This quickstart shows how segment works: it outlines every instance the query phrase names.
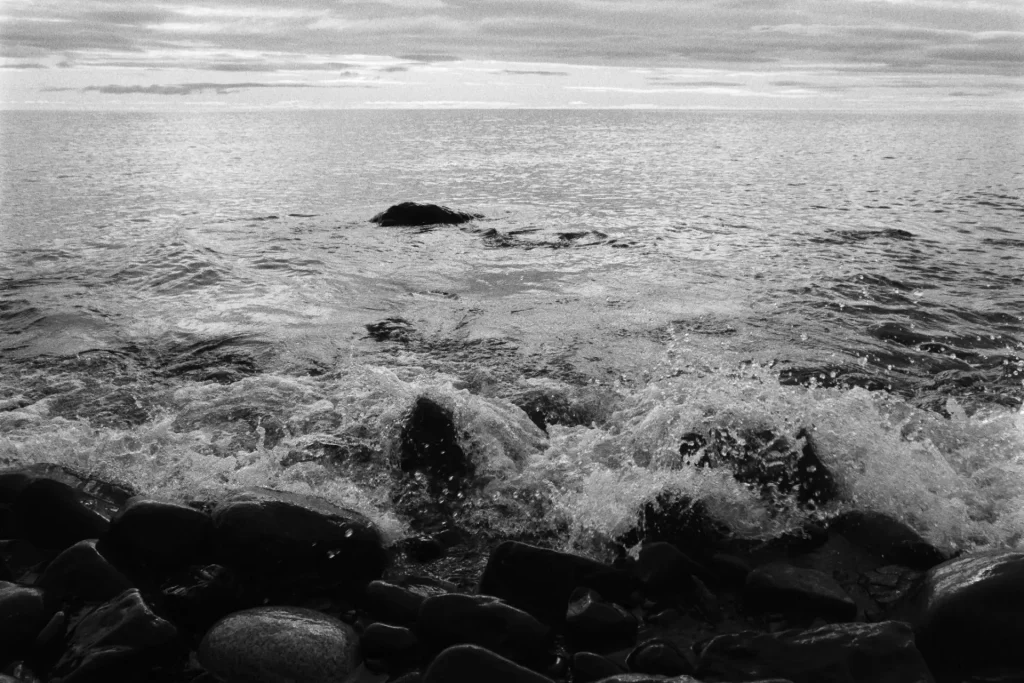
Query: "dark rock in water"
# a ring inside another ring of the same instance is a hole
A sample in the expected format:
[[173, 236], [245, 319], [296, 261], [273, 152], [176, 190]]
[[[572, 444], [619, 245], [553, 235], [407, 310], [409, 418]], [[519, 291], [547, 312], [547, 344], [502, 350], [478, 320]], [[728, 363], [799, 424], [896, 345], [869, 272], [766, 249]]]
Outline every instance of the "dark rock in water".
[[416, 630], [417, 635], [428, 652], [438, 652], [452, 646], [463, 644], [478, 645], [525, 666], [535, 669], [544, 669], [552, 660], [553, 639], [551, 630], [532, 616], [493, 597], [481, 595], [449, 594], [430, 598], [424, 602], [420, 610]]
[[758, 610], [818, 616], [831, 620], [842, 621], [855, 619], [857, 614], [857, 605], [833, 578], [816, 570], [796, 567], [777, 561], [754, 569], [747, 578], [744, 594], [747, 605]]
[[458, 443], [458, 436], [450, 412], [429, 398], [420, 397], [416, 401], [401, 433], [401, 469], [405, 472], [422, 472], [427, 476], [430, 489], [434, 495], [447, 495], [459, 491], [473, 474], [474, 468], [469, 458]]
[[244, 604], [247, 596], [232, 571], [220, 565], [193, 566], [169, 579], [160, 587], [162, 611], [180, 627], [190, 634], [203, 634], [218, 620], [249, 605]]
[[913, 624], [918, 646], [940, 683], [959, 681], [975, 676], [1015, 674], [1024, 681], [1024, 551], [1003, 551], [966, 556], [946, 562], [927, 572], [922, 585], [896, 613]]
[[100, 548], [125, 559], [130, 564], [139, 565], [164, 572], [196, 562], [208, 548], [212, 524], [209, 514], [178, 504], [137, 497], [128, 501], [126, 505], [111, 521], [109, 532], [101, 543]]
[[643, 643], [635, 648], [627, 658], [627, 664], [631, 672], [671, 676], [688, 675], [694, 673], [694, 666], [687, 654], [671, 641], [663, 639], [653, 639]]
[[0, 668], [4, 667], [6, 663], [16, 658], [23, 658], [40, 631], [46, 623], [48, 616], [44, 603], [43, 592], [39, 589], [24, 587], [11, 583], [0, 581]]
[[430, 596], [445, 594], [444, 590], [421, 586], [411, 587], [400, 586], [393, 583], [378, 580], [370, 583], [366, 589], [364, 599], [365, 609], [375, 618], [387, 623], [408, 626], [414, 625], [418, 619], [419, 611], [422, 605]]
[[177, 634], [174, 626], [154, 614], [136, 589], [131, 589], [86, 614], [70, 630], [67, 649], [52, 671], [52, 683], [89, 683], [96, 681], [152, 680], [147, 674], [151, 668], [159, 668], [173, 652]]
[[483, 217], [482, 215], [457, 211], [444, 206], [411, 202], [404, 202], [392, 206], [370, 219], [371, 222], [384, 226], [421, 226], [443, 224], [459, 224]]
[[132, 588], [131, 582], [106, 559], [97, 549], [97, 540], [85, 540], [73, 545], [56, 557], [48, 566], [38, 581], [38, 585], [46, 591], [47, 600], [57, 602], [70, 599], [75, 599], [90, 603], [105, 602]]
[[633, 578], [626, 572], [585, 557], [560, 552], [513, 541], [506, 541], [494, 549], [480, 579], [479, 592], [498, 597], [550, 624], [557, 625], [564, 621], [570, 596], [577, 587], [592, 588], [610, 601], [626, 604], [635, 586]]
[[565, 626], [565, 635], [573, 650], [591, 650], [599, 652], [609, 652], [632, 646], [636, 641], [639, 625], [636, 617], [622, 607], [606, 601], [594, 590], [580, 587], [571, 596], [568, 608]]
[[387, 561], [380, 534], [370, 520], [361, 514], [314, 497], [265, 489], [255, 489], [233, 495], [217, 505], [212, 514], [214, 547], [225, 565], [243, 574], [276, 577], [303, 577], [307, 588], [315, 588], [318, 583], [343, 583], [364, 584], [381, 576]]
[[834, 499], [838, 494], [838, 488], [834, 478], [818, 456], [809, 433], [803, 428], [795, 438], [804, 440], [804, 446], [798, 454], [788, 439], [769, 430], [738, 434], [726, 428], [714, 428], [706, 435], [694, 432], [683, 436], [679, 452], [684, 461], [698, 466], [729, 467], [738, 481], [759, 487], [763, 496], [794, 495], [802, 505], [820, 506]]
[[482, 647], [468, 644], [450, 647], [439, 654], [424, 673], [421, 683], [551, 683], [550, 679]]
[[571, 663], [574, 683], [592, 683], [624, 672], [619, 666], [607, 658], [593, 652], [579, 652], [573, 655]]
[[917, 532], [901, 522], [882, 513], [866, 511], [850, 511], [842, 514], [833, 521], [831, 528], [837, 531], [856, 545], [876, 555], [887, 564], [898, 564], [917, 570], [927, 570], [948, 559], [943, 553], [923, 539]]
[[359, 665], [359, 637], [353, 628], [344, 622], [316, 611], [292, 607], [264, 607], [239, 612], [226, 617], [213, 626], [203, 639], [198, 651], [199, 662], [208, 671], [221, 680], [233, 683], [291, 683], [295, 681], [306, 683], [336, 683], [343, 680]]
[[365, 326], [370, 337], [377, 341], [392, 341], [405, 342], [409, 341], [413, 334], [414, 330], [411, 324], [403, 318], [393, 317], [377, 323], [369, 324]]
[[707, 568], [692, 559], [672, 544], [665, 542], [646, 543], [640, 550], [633, 571], [643, 583], [647, 596], [658, 597], [692, 592], [692, 586], [689, 580], [691, 575], [707, 579], [711, 578], [711, 574]]
[[412, 631], [403, 627], [379, 623], [373, 623], [364, 630], [360, 641], [362, 656], [366, 662], [376, 670], [392, 673], [409, 670], [416, 664], [418, 652], [418, 639]]
[[712, 553], [731, 536], [727, 526], [714, 519], [704, 502], [681, 495], [674, 491], [665, 491], [644, 505], [637, 527], [618, 539], [619, 543], [631, 547], [642, 541], [650, 542], [665, 541], [696, 555]]
[[63, 549], [81, 540], [98, 538], [106, 533], [109, 523], [103, 516], [83, 504], [77, 491], [64, 483], [45, 478], [35, 478], [24, 487], [11, 505], [10, 523], [18, 537], [31, 541], [44, 548]]
[[546, 430], [549, 425], [575, 426], [580, 425], [589, 425], [598, 417], [593, 409], [583, 402], [572, 400], [570, 396], [563, 392], [547, 388], [533, 388], [509, 397], [510, 401], [525, 412], [540, 429]]
[[825, 681], [848, 683], [933, 683], [933, 679], [920, 653], [915, 646], [913, 633], [907, 624], [891, 621], [872, 624], [835, 624], [808, 630], [789, 630], [771, 634], [750, 631], [718, 636], [706, 644], [700, 654], [696, 676], [707, 681], [749, 681], [776, 677], [790, 680], [794, 683], [821, 683]]

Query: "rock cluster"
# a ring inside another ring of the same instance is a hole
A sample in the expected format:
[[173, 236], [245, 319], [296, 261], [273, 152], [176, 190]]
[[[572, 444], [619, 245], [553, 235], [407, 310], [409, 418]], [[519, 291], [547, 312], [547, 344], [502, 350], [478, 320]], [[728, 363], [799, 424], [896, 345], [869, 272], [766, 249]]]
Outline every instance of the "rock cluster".
[[[426, 561], [410, 543], [386, 550], [376, 527], [362, 515], [317, 498], [266, 489], [242, 490], [218, 500], [185, 504], [148, 498], [51, 464], [0, 472], [0, 681], [77, 683], [127, 680], [220, 683], [449, 683], [454, 681], [604, 683], [723, 683], [736, 682], [948, 683], [1024, 680], [1024, 552], [1007, 551], [948, 558], [899, 521], [874, 512], [848, 512], [804, 533], [755, 544], [735, 539], [711, 520], [699, 501], [678, 500], [646, 510], [633, 536], [639, 553], [609, 563], [514, 540], [484, 545], [485, 563], [472, 586], [460, 576], [435, 577], [458, 564], [449, 549], [464, 543], [452, 529]], [[450, 477], [462, 473], [457, 441], [449, 441], [446, 421], [427, 405], [417, 405], [405, 434], [402, 469], [409, 475]], [[808, 489], [797, 466], [785, 482], [811, 506], [831, 488], [819, 471]], [[811, 457], [805, 450], [786, 448], [796, 464]], [[737, 477], [750, 475], [749, 463], [738, 459]], [[727, 449], [717, 447], [700, 455], [722, 458]]]

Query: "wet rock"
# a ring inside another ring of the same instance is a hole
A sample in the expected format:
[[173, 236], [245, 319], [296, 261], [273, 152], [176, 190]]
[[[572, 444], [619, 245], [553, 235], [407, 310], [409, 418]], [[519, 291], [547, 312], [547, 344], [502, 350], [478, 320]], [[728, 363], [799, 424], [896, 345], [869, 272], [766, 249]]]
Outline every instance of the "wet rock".
[[25, 587], [0, 580], [0, 668], [10, 660], [23, 657], [47, 620], [48, 616], [41, 590]]
[[606, 599], [627, 605], [636, 583], [628, 573], [585, 557], [538, 547], [513, 541], [506, 541], [494, 549], [482, 574], [479, 586], [479, 592], [498, 597], [550, 624], [561, 624], [565, 618], [570, 596], [577, 587], [592, 588]]
[[532, 669], [543, 669], [553, 658], [550, 652], [553, 643], [551, 630], [529, 614], [490, 596], [480, 595], [451, 594], [429, 598], [424, 602], [420, 610], [415, 631], [428, 652], [439, 652], [449, 647], [462, 644], [477, 645]]
[[980, 678], [986, 675], [1015, 675], [1024, 680], [1024, 583], [1024, 551], [1002, 551], [967, 556], [944, 563], [927, 572], [922, 585], [897, 614], [913, 623], [918, 646], [940, 683], [957, 681], [974, 676]]
[[307, 588], [312, 589], [322, 584], [363, 584], [381, 576], [387, 561], [379, 532], [369, 519], [356, 512], [314, 497], [264, 489], [253, 489], [234, 495], [216, 506], [212, 514], [213, 526], [212, 540], [223, 564], [243, 574], [276, 577], [302, 577], [306, 582], [293, 584], [296, 589]]
[[687, 654], [671, 641], [663, 639], [653, 639], [643, 643], [635, 648], [627, 658], [627, 666], [631, 672], [671, 676], [688, 675], [694, 673], [694, 666]]
[[646, 594], [655, 597], [692, 593], [692, 585], [689, 579], [690, 575], [707, 578], [711, 577], [709, 570], [701, 564], [692, 559], [672, 544], [665, 542], [646, 543], [638, 553], [637, 561], [633, 569], [636, 576], [643, 582]]
[[645, 504], [638, 520], [637, 527], [616, 540], [627, 548], [643, 541], [648, 543], [664, 541], [695, 555], [714, 553], [730, 536], [730, 529], [710, 514], [705, 503], [680, 494], [675, 491], [667, 490], [657, 495], [655, 499]]
[[409, 341], [415, 332], [411, 324], [405, 319], [398, 317], [392, 317], [377, 323], [369, 324], [365, 326], [370, 337], [377, 341], [388, 341], [405, 342]]
[[199, 662], [206, 670], [227, 683], [289, 683], [296, 680], [305, 683], [335, 683], [343, 679], [359, 665], [359, 639], [354, 629], [344, 622], [316, 611], [292, 607], [261, 607], [234, 613], [216, 623], [203, 638], [198, 651]]
[[179, 504], [137, 497], [129, 500], [125, 507], [111, 520], [110, 528], [100, 547], [106, 552], [123, 558], [130, 564], [164, 571], [194, 563], [208, 548], [212, 525], [210, 517], [206, 513]]
[[703, 683], [687, 675], [673, 677], [667, 677], [663, 675], [631, 672], [632, 673], [621, 673], [607, 678], [601, 679], [596, 683]]
[[926, 541], [915, 531], [901, 522], [883, 513], [867, 511], [850, 511], [842, 514], [833, 521], [831, 528], [839, 532], [853, 543], [878, 556], [883, 564], [897, 564], [921, 571], [927, 570], [944, 561], [948, 558], [939, 550]]
[[34, 584], [45, 567], [56, 555], [54, 551], [41, 549], [31, 542], [19, 539], [13, 540], [0, 541], [0, 575], [7, 577], [3, 579], [27, 584]]
[[575, 426], [580, 425], [589, 425], [598, 417], [597, 411], [585, 403], [573, 399], [564, 391], [553, 388], [532, 388], [509, 397], [510, 401], [525, 412], [536, 426], [545, 431], [549, 425]]
[[114, 567], [97, 549], [97, 540], [84, 540], [73, 545], [55, 558], [48, 566], [38, 581], [38, 585], [46, 591], [47, 600], [56, 603], [66, 600], [75, 599], [90, 603], [104, 602], [114, 598], [133, 586], [128, 578]]
[[44, 548], [63, 549], [81, 540], [98, 538], [106, 533], [109, 523], [102, 515], [83, 504], [77, 491], [64, 483], [44, 478], [36, 478], [23, 487], [11, 505], [9, 522], [17, 537], [31, 541]]
[[451, 412], [427, 397], [420, 397], [416, 401], [401, 433], [401, 468], [403, 472], [420, 472], [425, 473], [432, 495], [449, 495], [461, 490], [474, 471], [472, 463], [459, 444]]
[[170, 577], [160, 587], [160, 601], [165, 614], [189, 634], [203, 634], [217, 621], [229, 614], [250, 606], [251, 602], [232, 571], [220, 565], [197, 565], [181, 571]]
[[603, 600], [597, 592], [586, 588], [578, 588], [571, 596], [568, 608], [565, 626], [565, 636], [573, 649], [583, 649], [605, 652], [617, 650], [632, 646], [636, 641], [639, 625], [637, 619], [622, 607]]
[[820, 506], [834, 499], [838, 493], [838, 487], [833, 476], [817, 455], [810, 432], [802, 428], [795, 438], [804, 440], [804, 446], [798, 451], [788, 439], [769, 430], [737, 432], [727, 428], [713, 428], [706, 434], [695, 432], [685, 434], [681, 441], [680, 454], [682, 460], [700, 467], [729, 467], [738, 481], [758, 487], [763, 495], [770, 498], [780, 495], [793, 496], [804, 506]]
[[890, 621], [871, 624], [835, 624], [808, 630], [788, 630], [770, 634], [750, 631], [718, 636], [706, 644], [702, 650], [695, 675], [704, 681], [741, 681], [782, 677], [795, 683], [819, 683], [823, 681], [841, 681], [845, 683], [932, 683], [933, 679], [920, 653], [915, 646], [913, 633], [907, 624]]
[[430, 597], [448, 593], [445, 589], [426, 586], [401, 586], [394, 583], [378, 580], [370, 583], [365, 590], [364, 603], [365, 609], [377, 619], [386, 623], [407, 626], [412, 626], [417, 622], [419, 611], [423, 603]]
[[387, 671], [393, 673], [408, 670], [416, 664], [418, 651], [418, 640], [414, 633], [407, 628], [380, 623], [373, 623], [366, 628], [361, 637], [361, 652], [368, 665], [373, 664], [372, 669], [380, 671]]
[[552, 683], [550, 679], [482, 647], [467, 644], [449, 647], [438, 655], [424, 673], [421, 683], [474, 683], [486, 681], [488, 683]]
[[591, 683], [625, 672], [615, 663], [603, 656], [590, 652], [578, 652], [572, 656], [571, 666], [573, 673], [573, 682], [578, 683]]
[[776, 562], [761, 566], [752, 571], [746, 581], [744, 595], [746, 604], [757, 610], [818, 616], [831, 620], [842, 621], [856, 619], [857, 605], [837, 582], [828, 575], [816, 570], [797, 567], [781, 562]]
[[70, 630], [67, 649], [54, 668], [51, 679], [54, 683], [82, 683], [104, 680], [152, 680], [145, 674], [154, 667], [161, 667], [169, 656], [173, 655], [176, 632], [174, 626], [154, 614], [135, 589], [131, 589], [84, 615]]
[[459, 224], [483, 217], [482, 215], [457, 211], [444, 206], [411, 202], [404, 202], [392, 206], [370, 219], [370, 221], [382, 226], [418, 226], [448, 224]]

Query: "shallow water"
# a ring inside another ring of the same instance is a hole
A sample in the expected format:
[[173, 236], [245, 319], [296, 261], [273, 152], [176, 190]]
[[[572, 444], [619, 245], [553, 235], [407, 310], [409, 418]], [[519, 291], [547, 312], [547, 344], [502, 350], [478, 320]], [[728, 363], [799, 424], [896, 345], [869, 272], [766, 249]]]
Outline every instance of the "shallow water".
[[[299, 112], [209, 114], [3, 113], [0, 220], [0, 456], [6, 462], [57, 459], [180, 498], [217, 488], [263, 484], [316, 492], [368, 511], [397, 539], [408, 527], [395, 511], [393, 468], [399, 425], [417, 396], [427, 394], [453, 410], [465, 447], [488, 482], [465, 508], [476, 524], [528, 530], [546, 527], [579, 549], [626, 530], [642, 503], [667, 486], [701, 496], [741, 533], [764, 534], [798, 523], [807, 513], [767, 504], [725, 473], [677, 466], [679, 441], [686, 432], [721, 425], [740, 432], [768, 427], [793, 439], [801, 427], [812, 427], [816, 447], [842, 484], [842, 504], [895, 513], [944, 547], [1018, 546], [1024, 529], [1024, 276], [1024, 138], [1021, 118], [1005, 114], [858, 114], [514, 111], [510, 112]], [[368, 218], [402, 200], [434, 201], [485, 214], [481, 221], [433, 230], [378, 228]], [[589, 423], [540, 431], [507, 398], [537, 387], [566, 398]], [[367, 326], [393, 317], [400, 332], [384, 342], [367, 333]]]

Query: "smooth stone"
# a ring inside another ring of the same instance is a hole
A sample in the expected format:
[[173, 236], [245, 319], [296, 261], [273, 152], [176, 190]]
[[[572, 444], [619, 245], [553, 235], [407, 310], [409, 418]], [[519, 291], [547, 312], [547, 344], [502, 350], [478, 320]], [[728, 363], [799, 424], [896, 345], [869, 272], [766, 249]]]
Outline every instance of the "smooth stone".
[[542, 669], [551, 662], [553, 641], [552, 630], [526, 612], [509, 605], [492, 596], [480, 595], [451, 594], [428, 598], [420, 609], [416, 631], [427, 652], [438, 652], [455, 645], [476, 645], [531, 668]]
[[549, 624], [558, 625], [565, 621], [570, 596], [577, 587], [593, 588], [605, 599], [627, 605], [636, 583], [629, 573], [585, 557], [538, 547], [514, 541], [507, 541], [500, 544], [491, 554], [480, 580], [478, 592], [498, 597], [512, 605], [528, 612]]
[[136, 589], [129, 589], [110, 601], [99, 606], [83, 617], [74, 625], [68, 637], [68, 646], [53, 670], [52, 683], [86, 683], [94, 681], [132, 680], [149, 680], [144, 672], [159, 667], [168, 654], [172, 653], [177, 634], [174, 626], [153, 613]]
[[83, 504], [77, 491], [64, 483], [44, 478], [36, 478], [24, 487], [11, 505], [9, 523], [15, 530], [18, 536], [45, 548], [61, 550], [85, 539], [98, 538], [107, 532], [109, 521], [101, 515]]
[[550, 679], [482, 647], [469, 644], [464, 644], [447, 648], [436, 657], [424, 673], [421, 679], [422, 683], [552, 683]]
[[367, 586], [364, 597], [364, 608], [377, 619], [386, 623], [407, 626], [412, 626], [416, 624], [421, 606], [429, 597], [446, 594], [447, 590], [437, 587], [417, 585], [402, 586], [386, 581], [378, 580], [372, 582]]
[[213, 542], [223, 564], [244, 573], [272, 576], [300, 575], [333, 582], [368, 582], [380, 577], [387, 563], [380, 533], [369, 519], [359, 513], [315, 497], [266, 489], [252, 489], [232, 496], [216, 506], [213, 512]]
[[711, 578], [711, 573], [701, 564], [692, 559], [673, 544], [665, 542], [646, 543], [640, 550], [633, 570], [635, 575], [643, 582], [647, 595], [662, 597], [671, 595], [692, 593], [692, 586], [689, 580], [690, 575], [707, 578]]
[[907, 602], [898, 608], [897, 614], [908, 619], [913, 624], [918, 646], [940, 682], [955, 681], [972, 676], [1016, 674], [1024, 681], [1024, 551], [1000, 551], [966, 556], [941, 564], [926, 573], [920, 589], [908, 595]]
[[100, 545], [105, 549], [109, 546], [111, 551], [126, 558], [132, 563], [162, 569], [184, 566], [195, 562], [208, 545], [213, 523], [208, 514], [180, 504], [138, 497], [131, 499], [111, 520], [109, 532]]
[[565, 634], [568, 641], [574, 649], [586, 649], [602, 652], [614, 651], [632, 646], [636, 641], [639, 625], [635, 616], [620, 606], [604, 601], [597, 592], [586, 588], [579, 588], [572, 594], [568, 608], [565, 627]]
[[354, 629], [344, 622], [313, 610], [291, 607], [261, 607], [234, 613], [222, 619], [207, 632], [199, 646], [198, 657], [200, 663], [206, 670], [226, 683], [339, 683], [359, 665], [359, 639]]
[[10, 659], [22, 654], [35, 639], [47, 620], [47, 614], [42, 590], [17, 585], [12, 583], [0, 581], [0, 668]]
[[628, 668], [632, 672], [670, 676], [689, 675], [694, 673], [694, 664], [687, 655], [673, 642], [663, 639], [653, 639], [645, 642], [635, 648], [628, 656], [626, 661]]
[[160, 588], [161, 603], [164, 611], [174, 622], [188, 632], [201, 635], [222, 618], [241, 609], [252, 606], [252, 602], [245, 599], [244, 590], [233, 571], [220, 565], [195, 565], [169, 578]]
[[91, 539], [81, 541], [71, 546], [55, 558], [48, 566], [38, 581], [38, 585], [45, 590], [47, 601], [60, 601], [75, 597], [87, 603], [105, 602], [116, 597], [132, 587], [131, 581], [111, 564], [97, 549], [97, 540]]
[[615, 663], [600, 654], [585, 651], [574, 654], [571, 661], [571, 668], [573, 672], [573, 683], [593, 683], [599, 680], [625, 672]]
[[855, 619], [857, 614], [857, 605], [835, 580], [826, 574], [817, 570], [801, 568], [780, 562], [774, 562], [754, 569], [748, 576], [744, 590], [744, 597], [748, 605], [763, 611], [809, 614], [839, 621]]
[[907, 623], [889, 621], [872, 624], [855, 623], [830, 625], [808, 630], [788, 630], [770, 634], [752, 631], [718, 636], [707, 643], [701, 652], [695, 676], [712, 681], [740, 681], [781, 678], [797, 683], [820, 683], [824, 681], [841, 681], [845, 683], [935, 683], [921, 654], [914, 645], [914, 634]]
[[882, 564], [899, 564], [916, 570], [925, 571], [947, 560], [946, 555], [925, 540], [914, 530], [900, 521], [885, 514], [871, 511], [850, 511], [842, 514], [833, 521], [831, 527], [855, 544], [876, 555], [882, 560]]
[[415, 634], [408, 628], [380, 623], [369, 624], [361, 636], [361, 652], [364, 660], [378, 660], [383, 662], [381, 669], [389, 671], [401, 671], [411, 668], [416, 662], [419, 642]]
[[410, 202], [403, 202], [392, 206], [369, 220], [382, 226], [418, 226], [444, 224], [459, 224], [483, 217], [482, 215], [457, 211], [440, 205]]

